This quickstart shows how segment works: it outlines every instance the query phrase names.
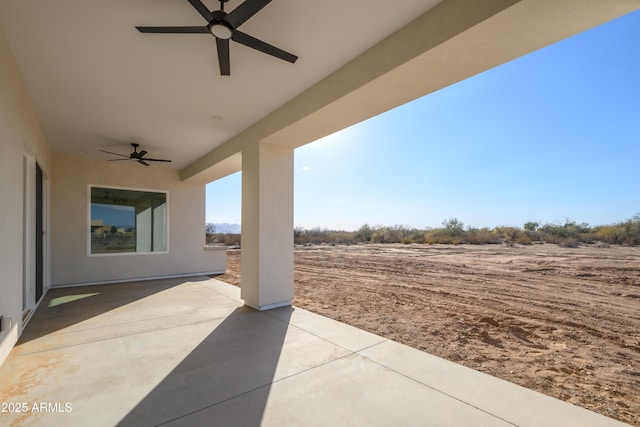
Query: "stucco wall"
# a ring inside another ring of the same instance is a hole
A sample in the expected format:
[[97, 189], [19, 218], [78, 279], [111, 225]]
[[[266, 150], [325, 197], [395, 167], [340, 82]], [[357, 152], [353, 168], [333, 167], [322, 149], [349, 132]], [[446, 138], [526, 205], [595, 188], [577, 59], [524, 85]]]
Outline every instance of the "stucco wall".
[[10, 330], [0, 332], [0, 364], [2, 363], [17, 340], [21, 328], [23, 268], [23, 156], [28, 155], [32, 162], [37, 161], [47, 176], [51, 176], [51, 155], [30, 103], [18, 70], [4, 37], [0, 31], [0, 237], [0, 315], [12, 318], [14, 324]]
[[[70, 157], [56, 156], [52, 188], [52, 278], [53, 286], [126, 280], [200, 273], [224, 272], [226, 264], [226, 251], [205, 251], [205, 185], [187, 184], [180, 181], [179, 172], [156, 165], [145, 167], [134, 162], [118, 162], [96, 161]], [[89, 204], [88, 186], [94, 185], [168, 191], [169, 207], [169, 253], [88, 256]]]

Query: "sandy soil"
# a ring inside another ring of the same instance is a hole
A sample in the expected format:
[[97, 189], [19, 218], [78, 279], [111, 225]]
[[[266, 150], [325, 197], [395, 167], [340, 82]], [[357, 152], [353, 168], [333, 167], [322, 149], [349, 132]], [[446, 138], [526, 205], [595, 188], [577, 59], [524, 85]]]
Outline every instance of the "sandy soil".
[[[596, 247], [563, 248], [547, 244], [522, 247], [494, 245], [475, 246], [378, 245], [298, 247], [295, 252], [295, 305], [555, 397], [640, 427], [640, 247]], [[239, 282], [239, 251], [229, 251], [227, 274], [218, 278], [234, 284]]]

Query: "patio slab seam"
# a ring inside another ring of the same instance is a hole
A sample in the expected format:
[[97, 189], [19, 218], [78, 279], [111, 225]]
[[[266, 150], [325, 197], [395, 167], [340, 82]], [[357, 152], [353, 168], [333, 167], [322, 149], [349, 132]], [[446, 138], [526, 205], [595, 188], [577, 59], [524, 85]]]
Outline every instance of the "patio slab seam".
[[364, 351], [375, 346], [383, 343], [389, 340], [380, 336], [380, 341], [370, 345], [365, 346], [356, 350], [350, 349], [342, 345], [319, 334], [310, 330], [279, 318], [279, 317], [274, 315], [267, 312], [263, 312], [271, 317], [289, 325], [290, 326], [309, 334], [326, 342], [338, 347], [352, 354]]
[[[493, 413], [474, 405], [426, 383], [394, 369], [382, 363], [376, 361], [368, 357], [356, 352], [357, 355], [379, 366], [405, 378], [421, 385], [454, 400], [491, 416], [514, 426], [519, 426], [519, 424], [512, 422]], [[372, 348], [380, 345], [384, 343], [378, 343], [359, 351], [364, 351], [370, 348]], [[391, 340], [386, 340], [396, 344], [403, 345]]]
[[242, 392], [213, 403], [202, 407], [197, 410], [189, 412], [172, 419], [162, 422], [157, 426], [165, 425], [189, 416], [225, 403], [244, 396], [264, 388], [272, 386], [272, 385], [289, 379], [307, 372], [309, 372], [320, 368], [357, 354], [354, 352], [347, 350], [350, 352], [346, 354], [308, 368], [304, 369], [277, 379]]

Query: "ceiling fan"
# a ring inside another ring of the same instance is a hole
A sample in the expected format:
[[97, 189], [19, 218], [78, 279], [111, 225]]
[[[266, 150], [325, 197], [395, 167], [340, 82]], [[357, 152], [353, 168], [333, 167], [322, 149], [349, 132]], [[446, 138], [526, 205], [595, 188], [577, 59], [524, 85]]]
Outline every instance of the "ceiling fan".
[[224, 4], [230, 0], [220, 0], [220, 10], [211, 11], [199, 0], [187, 0], [194, 7], [207, 22], [207, 26], [165, 26], [159, 27], [135, 26], [142, 33], [201, 34], [209, 34], [214, 36], [216, 41], [220, 72], [224, 76], [230, 75], [229, 39], [231, 40], [283, 60], [293, 63], [299, 58], [294, 55], [240, 31], [236, 29], [268, 4], [272, 0], [246, 0], [229, 13], [224, 11]]
[[98, 150], [98, 151], [122, 157], [123, 158], [111, 159], [109, 161], [133, 160], [146, 166], [150, 166], [149, 161], [154, 162], [171, 162], [171, 160], [161, 159], [157, 159], [144, 157], [147, 153], [147, 151], [143, 150], [138, 153], [137, 148], [141, 145], [136, 143], [131, 143], [134, 149], [134, 151], [127, 156], [122, 154], [117, 153], [103, 150]]

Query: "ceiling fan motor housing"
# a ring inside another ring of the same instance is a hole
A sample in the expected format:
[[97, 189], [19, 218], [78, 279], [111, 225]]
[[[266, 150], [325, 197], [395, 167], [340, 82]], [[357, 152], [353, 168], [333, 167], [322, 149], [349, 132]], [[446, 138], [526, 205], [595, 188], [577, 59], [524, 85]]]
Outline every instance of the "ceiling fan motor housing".
[[233, 35], [234, 30], [231, 25], [223, 20], [228, 14], [222, 10], [214, 11], [213, 10], [212, 15], [215, 19], [209, 24], [209, 29], [214, 36], [221, 39], [231, 39]]

